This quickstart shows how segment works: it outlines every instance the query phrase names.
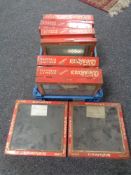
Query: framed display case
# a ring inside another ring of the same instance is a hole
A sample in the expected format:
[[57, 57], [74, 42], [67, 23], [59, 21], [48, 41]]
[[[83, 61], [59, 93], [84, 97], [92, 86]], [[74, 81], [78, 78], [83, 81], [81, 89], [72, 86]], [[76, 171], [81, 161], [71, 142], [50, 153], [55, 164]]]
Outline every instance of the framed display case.
[[36, 84], [38, 85], [38, 89], [41, 94], [44, 95], [82, 95], [91, 96], [96, 94], [97, 92], [101, 87], [103, 83], [103, 79], [102, 70], [98, 68], [88, 68], [68, 67], [51, 67], [37, 66], [36, 77]]
[[21, 100], [20, 100], [17, 100], [15, 106], [13, 114], [9, 132], [5, 149], [5, 154], [14, 155], [36, 156], [50, 156], [65, 157], [66, 155], [67, 123], [67, 111], [68, 105], [66, 102], [46, 101]]
[[129, 154], [128, 145], [125, 129], [122, 112], [121, 105], [117, 103], [98, 103], [76, 102], [71, 102], [73, 103], [69, 103], [69, 120], [68, 141], [68, 156], [79, 157], [88, 157], [105, 158], [109, 158], [124, 159], [129, 158]]

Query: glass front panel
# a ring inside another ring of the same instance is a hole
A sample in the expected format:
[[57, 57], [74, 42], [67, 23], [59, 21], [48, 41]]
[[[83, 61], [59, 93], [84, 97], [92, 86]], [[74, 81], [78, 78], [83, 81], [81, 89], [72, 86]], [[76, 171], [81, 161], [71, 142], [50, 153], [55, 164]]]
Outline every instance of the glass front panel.
[[91, 85], [74, 85], [58, 84], [43, 84], [43, 90], [44, 88], [45, 95], [93, 95], [95, 91], [96, 87], [97, 86]]
[[87, 48], [86, 46], [82, 46], [78, 45], [74, 46], [70, 45], [58, 45], [54, 46], [47, 46], [46, 49], [46, 54], [49, 55], [54, 55], [69, 56], [84, 56], [85, 54], [85, 52]]
[[107, 107], [101, 106], [93, 106], [89, 105], [91, 106], [74, 106], [73, 109], [73, 148], [74, 150], [101, 151], [109, 151], [122, 152], [123, 150], [123, 146], [121, 133], [117, 109], [115, 107], [105, 106]]
[[13, 135], [11, 143], [11, 148], [9, 149], [18, 150], [34, 150], [57, 151], [61, 151], [63, 146], [62, 143], [63, 138], [64, 122], [64, 105], [39, 105], [32, 104], [34, 105], [24, 104], [20, 104], [18, 110], [17, 117], [13, 133]]

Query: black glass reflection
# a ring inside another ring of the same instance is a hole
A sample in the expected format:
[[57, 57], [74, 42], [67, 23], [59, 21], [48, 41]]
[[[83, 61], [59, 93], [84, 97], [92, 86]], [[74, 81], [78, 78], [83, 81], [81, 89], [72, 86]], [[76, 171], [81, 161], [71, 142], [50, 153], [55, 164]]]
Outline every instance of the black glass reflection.
[[79, 150], [98, 151], [111, 151], [122, 152], [123, 150], [122, 138], [121, 134], [120, 127], [117, 110], [115, 107], [108, 107], [110, 106], [105, 107], [105, 118], [99, 118], [99, 113], [97, 118], [93, 117], [87, 115], [88, 108], [88, 106], [86, 110], [86, 106], [75, 106], [73, 109], [73, 149], [75, 150]]
[[11, 149], [24, 150], [36, 150], [55, 151], [61, 151], [62, 149], [63, 128], [64, 126], [64, 105], [48, 105], [47, 116], [31, 116], [31, 106], [33, 105], [24, 104], [20, 104], [18, 110], [17, 117], [15, 125], [12, 139], [11, 144]]
[[84, 56], [85, 54], [85, 50], [86, 46], [76, 46], [78, 45], [74, 46], [68, 45], [69, 46], [65, 45], [57, 45], [59, 46], [55, 45], [57, 46], [50, 46], [46, 47], [46, 54], [49, 55], [55, 55], [59, 56], [57, 55], [64, 56]]

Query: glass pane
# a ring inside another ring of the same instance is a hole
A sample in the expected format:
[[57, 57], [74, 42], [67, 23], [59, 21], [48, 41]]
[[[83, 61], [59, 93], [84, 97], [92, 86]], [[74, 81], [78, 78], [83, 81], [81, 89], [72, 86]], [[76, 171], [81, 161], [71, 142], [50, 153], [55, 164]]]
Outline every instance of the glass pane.
[[115, 107], [105, 106], [107, 107], [99, 106], [75, 106], [73, 109], [73, 149], [76, 150], [101, 151], [112, 151], [119, 152], [123, 151], [123, 146], [121, 133], [120, 128], [118, 115], [117, 110]]
[[68, 45], [57, 45], [55, 46], [47, 46], [46, 49], [46, 54], [49, 55], [59, 55], [64, 56], [62, 55], [67, 56], [84, 56], [85, 54], [85, 50], [86, 46], [79, 46], [81, 45], [77, 46], [79, 45], [74, 46]]
[[9, 149], [24, 150], [35, 150], [56, 151], [61, 151], [62, 149], [63, 130], [64, 124], [64, 105], [38, 105], [20, 104], [19, 107], [17, 115], [16, 123], [14, 129], [13, 135], [11, 143], [11, 148]]
[[93, 86], [89, 85], [68, 85], [60, 84], [62, 85], [56, 84], [51, 85], [47, 84], [45, 85], [44, 83], [43, 85], [44, 91], [46, 95], [93, 95], [95, 91], [96, 87], [92, 85]]

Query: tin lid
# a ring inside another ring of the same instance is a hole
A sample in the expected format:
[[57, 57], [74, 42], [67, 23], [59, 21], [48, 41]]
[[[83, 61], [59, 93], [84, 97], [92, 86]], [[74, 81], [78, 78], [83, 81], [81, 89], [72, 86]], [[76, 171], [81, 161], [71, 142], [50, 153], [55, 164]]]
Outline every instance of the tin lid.
[[103, 81], [102, 70], [98, 68], [89, 68], [65, 67], [49, 67], [37, 66], [36, 75], [36, 83], [43, 83], [41, 82], [50, 83], [57, 83], [74, 84], [103, 84]]
[[95, 31], [94, 28], [86, 28], [86, 29], [84, 28], [80, 29], [82, 28], [75, 29], [71, 28], [67, 28], [51, 27], [44, 27], [40, 29], [40, 35], [44, 37], [45, 36], [65, 36], [69, 35], [73, 36], [73, 35], [77, 36], [81, 35], [79, 36], [93, 36], [95, 35]]
[[94, 28], [80, 29], [65, 28], [53, 27], [45, 27], [40, 30], [40, 35], [43, 36], [58, 36], [56, 35], [61, 36], [71, 35], [71, 36], [75, 35], [90, 36], [92, 35], [93, 36], [95, 35], [95, 31]]
[[66, 156], [66, 138], [67, 116], [67, 104], [66, 102], [44, 101], [22, 100], [17, 100], [15, 106], [12, 119], [10, 128], [7, 140], [5, 151], [6, 154], [17, 155], [22, 155], [43, 156]]
[[79, 56], [55, 56], [51, 55], [53, 56], [47, 55], [41, 55], [37, 56], [37, 66], [67, 66], [74, 67], [72, 66], [79, 67], [98, 67], [99, 65], [99, 57], [95, 57]]
[[73, 102], [69, 104], [69, 143], [68, 152], [69, 156], [92, 157], [118, 158], [127, 158], [129, 157], [129, 153], [127, 140], [123, 118], [122, 109], [121, 110], [121, 105], [117, 103], [95, 103], [77, 102]]
[[73, 20], [42, 20], [41, 19], [39, 28], [42, 28], [46, 26], [50, 27], [54, 27], [69, 28], [75, 28], [80, 29], [84, 28], [82, 29], [87, 28], [92, 28], [94, 23], [94, 21], [87, 21]]
[[66, 19], [70, 20], [68, 19], [75, 20], [83, 20], [94, 21], [94, 16], [89, 14], [90, 15], [85, 14], [81, 15], [82, 14], [45, 14], [47, 15], [43, 15], [43, 18], [44, 20], [49, 19]]

